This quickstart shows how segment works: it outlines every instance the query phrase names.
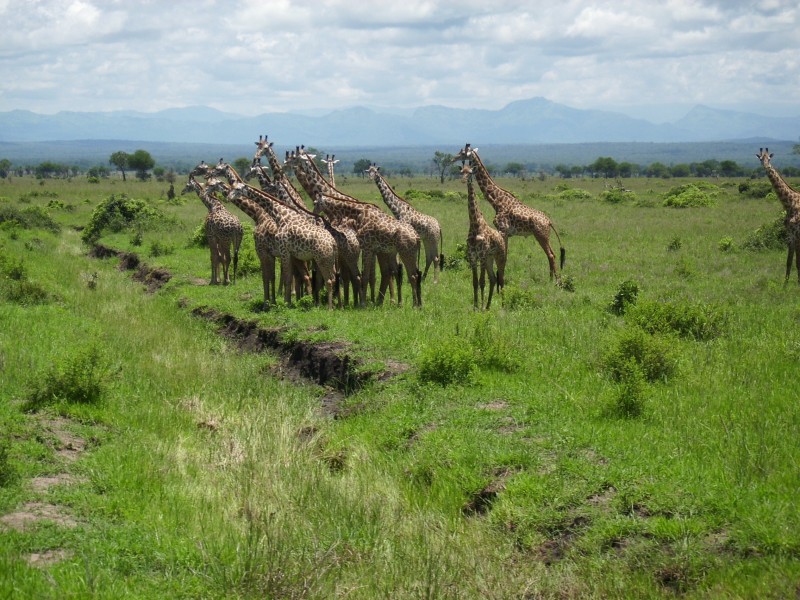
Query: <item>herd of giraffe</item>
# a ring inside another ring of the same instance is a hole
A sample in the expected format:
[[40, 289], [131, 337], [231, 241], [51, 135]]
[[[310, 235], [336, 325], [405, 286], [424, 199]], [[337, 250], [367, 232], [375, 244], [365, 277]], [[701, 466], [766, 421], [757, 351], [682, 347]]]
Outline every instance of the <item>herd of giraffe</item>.
[[[443, 263], [441, 226], [434, 217], [420, 212], [394, 191], [375, 164], [366, 173], [376, 184], [390, 214], [374, 204], [357, 199], [336, 189], [334, 175], [335, 155], [326, 155], [327, 181], [311, 155], [300, 146], [280, 160], [266, 136], [259, 136], [250, 170], [243, 177], [221, 159], [215, 166], [202, 162], [192, 170], [183, 193], [195, 191], [208, 210], [204, 225], [211, 256], [211, 285], [235, 283], [239, 249], [243, 230], [239, 219], [225, 207], [218, 195], [223, 196], [253, 220], [256, 251], [261, 267], [265, 306], [274, 303], [282, 288], [285, 303], [290, 304], [292, 295], [312, 294], [315, 301], [324, 288], [328, 307], [349, 305], [351, 288], [355, 306], [367, 305], [367, 289], [372, 303], [382, 304], [388, 288], [391, 300], [402, 303], [402, 269], [407, 270], [414, 306], [422, 306], [421, 285], [433, 265], [433, 280], [437, 284]], [[559, 281], [559, 268], [564, 269], [565, 251], [556, 227], [545, 213], [527, 206], [493, 180], [474, 147], [467, 143], [452, 160], [462, 162], [461, 177], [466, 184], [469, 225], [465, 251], [472, 273], [474, 308], [489, 310], [494, 293], [503, 290], [510, 236], [534, 236], [548, 259], [551, 280]], [[785, 276], [788, 281], [794, 256], [800, 281], [800, 193], [791, 188], [769, 162], [773, 155], [763, 148], [757, 154], [786, 212], [788, 251]], [[473, 178], [495, 212], [493, 229], [483, 216], [476, 200]], [[311, 212], [285, 172], [292, 170], [298, 182], [314, 203]], [[551, 229], [559, 240], [560, 258], [558, 266], [549, 238]], [[421, 248], [426, 252], [424, 272], [418, 267]], [[281, 275], [276, 293], [276, 259], [280, 259]], [[376, 263], [381, 276], [376, 299]], [[255, 176], [259, 188], [246, 183]], [[488, 296], [484, 296], [487, 276], [489, 281]], [[269, 169], [261, 164], [263, 156], [267, 159]], [[196, 179], [204, 176], [205, 185]]]

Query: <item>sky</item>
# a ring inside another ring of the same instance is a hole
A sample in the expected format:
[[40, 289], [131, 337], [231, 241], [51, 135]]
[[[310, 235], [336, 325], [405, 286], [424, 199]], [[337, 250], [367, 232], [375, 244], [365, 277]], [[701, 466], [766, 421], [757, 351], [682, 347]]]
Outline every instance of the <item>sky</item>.
[[131, 110], [146, 112], [199, 105], [247, 116], [276, 112], [333, 110], [355, 106], [397, 110], [429, 105], [497, 110], [516, 100], [540, 97], [579, 109], [609, 109], [659, 122], [677, 119], [695, 104], [782, 116], [800, 116], [800, 11], [797, 0], [724, 1], [666, 0], [617, 1], [423, 0], [321, 0], [301, 3], [296, 0], [0, 0], [0, 20], [4, 25], [0, 43], [0, 111], [22, 109], [40, 113]]

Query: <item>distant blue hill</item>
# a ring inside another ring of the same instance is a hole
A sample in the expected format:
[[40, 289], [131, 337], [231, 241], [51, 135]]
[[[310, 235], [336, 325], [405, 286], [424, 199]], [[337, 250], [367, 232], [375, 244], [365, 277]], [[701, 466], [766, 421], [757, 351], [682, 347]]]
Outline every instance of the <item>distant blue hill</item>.
[[657, 124], [610, 111], [575, 109], [540, 97], [511, 103], [499, 110], [458, 109], [439, 106], [423, 106], [410, 113], [359, 107], [333, 111], [322, 116], [290, 113], [267, 113], [252, 117], [226, 113], [200, 106], [172, 109], [150, 113], [131, 111], [99, 112], [62, 112], [50, 116], [22, 110], [0, 112], [0, 142], [32, 142], [94, 140], [123, 140], [144, 142], [249, 145], [260, 133], [287, 145], [300, 144], [338, 148], [418, 146], [479, 144], [562, 144], [613, 142], [693, 142], [739, 140], [747, 138], [788, 140], [797, 139], [800, 132], [800, 117], [774, 117], [698, 106], [673, 123]]

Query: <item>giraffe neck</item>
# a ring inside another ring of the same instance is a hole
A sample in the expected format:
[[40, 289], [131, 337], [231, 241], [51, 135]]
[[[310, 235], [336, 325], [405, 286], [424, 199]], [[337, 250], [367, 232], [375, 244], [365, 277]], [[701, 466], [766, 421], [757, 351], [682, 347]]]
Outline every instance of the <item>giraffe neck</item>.
[[505, 197], [506, 192], [496, 184], [489, 174], [488, 171], [477, 154], [473, 153], [470, 158], [470, 162], [474, 169], [474, 174], [480, 188], [486, 199], [493, 207], [496, 211], [504, 207], [508, 204]]
[[223, 165], [224, 171], [223, 171], [231, 186], [232, 186], [238, 183], [245, 183], [236, 171], [231, 165], [227, 163]]
[[399, 197], [389, 185], [379, 172], [375, 174], [375, 181], [383, 199], [386, 204], [395, 216], [395, 217], [399, 218], [409, 212], [409, 206], [406, 201]]
[[777, 170], [771, 164], [765, 166], [766, 173], [771, 182], [776, 194], [787, 212], [800, 210], [800, 193], [795, 190], [785, 181]]
[[254, 202], [271, 216], [279, 226], [285, 224], [297, 216], [296, 211], [282, 203], [268, 194], [251, 186], [245, 186], [243, 189], [246, 198]]
[[467, 181], [468, 207], [470, 226], [470, 230], [473, 231], [478, 230], [484, 226], [486, 222], [479, 208], [474, 190], [473, 178], [470, 176]]
[[334, 165], [332, 160], [327, 163], [328, 170], [329, 180], [331, 186], [335, 187]]
[[322, 209], [332, 222], [338, 222], [345, 218], [353, 219], [359, 224], [364, 216], [364, 211], [363, 207], [355, 203], [344, 200], [341, 200], [325, 195], [320, 196], [319, 202], [322, 206]]
[[259, 205], [247, 197], [233, 197], [229, 196], [231, 202], [251, 218], [256, 223], [257, 223], [264, 219], [269, 217], [268, 213]]

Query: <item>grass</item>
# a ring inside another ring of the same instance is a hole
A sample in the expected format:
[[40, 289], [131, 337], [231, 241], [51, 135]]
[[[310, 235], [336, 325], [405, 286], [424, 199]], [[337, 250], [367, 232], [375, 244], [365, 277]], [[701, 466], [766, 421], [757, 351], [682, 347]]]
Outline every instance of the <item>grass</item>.
[[[166, 184], [110, 181], [97, 184], [21, 179], [0, 182], [2, 215], [40, 206], [61, 228], [42, 219], [0, 228], [0, 506], [6, 516], [34, 501], [60, 507], [75, 526], [43, 521], [22, 531], [0, 525], [0, 595], [27, 597], [479, 597], [784, 597], [794, 595], [800, 575], [800, 512], [797, 507], [797, 362], [800, 357], [798, 286], [783, 283], [785, 249], [746, 250], [742, 245], [757, 228], [775, 221], [777, 202], [739, 195], [738, 180], [715, 180], [714, 203], [677, 210], [662, 203], [675, 181], [627, 180], [632, 196], [608, 203], [601, 180], [564, 182], [505, 180], [500, 183], [554, 219], [566, 248], [570, 292], [549, 283], [545, 256], [533, 239], [511, 238], [506, 292], [488, 314], [472, 310], [471, 276], [467, 268], [445, 270], [438, 285], [425, 281], [421, 311], [405, 305], [342, 310], [276, 308], [256, 313], [262, 286], [257, 272], [223, 288], [197, 284], [209, 277], [208, 250], [190, 242], [206, 211], [199, 201], [172, 205], [165, 199]], [[410, 369], [391, 380], [374, 382], [343, 400], [346, 418], [330, 419], [319, 410], [324, 389], [277, 379], [277, 357], [239, 352], [189, 309], [205, 305], [271, 327], [288, 327], [296, 338], [351, 341], [355, 353], [372, 366], [404, 361]], [[101, 233], [100, 242], [168, 269], [174, 276], [158, 293], [148, 295], [109, 259], [88, 259], [79, 232], [100, 203], [123, 194], [158, 210], [165, 218]], [[468, 231], [463, 184], [422, 178], [397, 182], [398, 188], [438, 192], [416, 195], [418, 208], [436, 216], [444, 228], [444, 256], [455, 256]], [[374, 183], [351, 176], [344, 187], [352, 195], [381, 204]], [[76, 461], [65, 459], [62, 438], [68, 434], [86, 442]], [[39, 491], [32, 481], [69, 472], [72, 482]], [[42, 568], [30, 565], [31, 555], [61, 550], [64, 558]], [[51, 390], [90, 391], [92, 400]], [[22, 281], [39, 291], [19, 292]]]

